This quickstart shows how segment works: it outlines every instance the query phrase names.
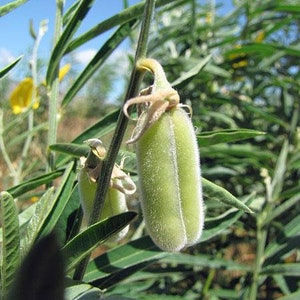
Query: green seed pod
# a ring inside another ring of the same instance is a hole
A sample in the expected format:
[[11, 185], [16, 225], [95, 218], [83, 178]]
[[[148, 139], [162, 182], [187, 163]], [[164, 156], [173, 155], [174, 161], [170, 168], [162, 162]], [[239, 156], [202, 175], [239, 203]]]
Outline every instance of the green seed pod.
[[[83, 167], [80, 171], [78, 175], [78, 184], [80, 196], [81, 203], [84, 213], [85, 218], [88, 220], [92, 212], [93, 207], [93, 203], [96, 191], [97, 184], [91, 181], [86, 171]], [[115, 188], [109, 187], [105, 200], [102, 212], [101, 213], [100, 220], [103, 220], [121, 213], [128, 211], [125, 194], [121, 192]], [[125, 237], [129, 230], [129, 226], [127, 226], [119, 232], [113, 237], [109, 239], [110, 242], [114, 242], [119, 240]]]
[[189, 117], [185, 111], [179, 107], [175, 107], [163, 113], [139, 138], [136, 143], [136, 149], [142, 208], [146, 226], [151, 237], [160, 248], [166, 251], [176, 252], [187, 246], [192, 245], [198, 242], [201, 236], [204, 219], [204, 212], [202, 196], [199, 151], [193, 126]]
[[[80, 199], [86, 221], [89, 219], [92, 212], [97, 186], [97, 177], [102, 166], [102, 161], [106, 154], [106, 152], [103, 147], [101, 141], [93, 139], [88, 141], [91, 150], [87, 158], [82, 158], [81, 161], [82, 167], [78, 174], [78, 186]], [[123, 172], [119, 166], [115, 165], [114, 167], [110, 185], [105, 199], [103, 209], [99, 220], [103, 220], [121, 213], [128, 211], [126, 200], [126, 196], [134, 193], [136, 189], [135, 185], [128, 175]], [[130, 226], [126, 226], [125, 228], [116, 234], [113, 238], [109, 239], [110, 242], [114, 242], [123, 238], [127, 233]]]

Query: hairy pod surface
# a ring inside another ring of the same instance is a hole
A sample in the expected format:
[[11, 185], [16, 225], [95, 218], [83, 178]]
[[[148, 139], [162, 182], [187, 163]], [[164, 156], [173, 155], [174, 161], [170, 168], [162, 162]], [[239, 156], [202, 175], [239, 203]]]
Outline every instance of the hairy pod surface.
[[176, 252], [187, 246], [192, 245], [198, 242], [201, 236], [204, 219], [200, 166], [199, 151], [193, 126], [189, 117], [185, 111], [179, 107], [175, 107], [163, 113], [159, 119], [149, 128], [145, 132], [136, 143], [136, 149], [141, 196], [142, 209], [148, 231], [154, 242], [163, 250], [172, 252]]

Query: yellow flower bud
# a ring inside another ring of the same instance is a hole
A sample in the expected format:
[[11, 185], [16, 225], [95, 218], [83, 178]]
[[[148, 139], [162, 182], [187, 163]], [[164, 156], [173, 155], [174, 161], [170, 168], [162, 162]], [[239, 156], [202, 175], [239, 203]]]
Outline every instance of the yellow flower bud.
[[69, 71], [71, 68], [71, 64], [65, 64], [59, 71], [59, 76], [58, 74], [59, 80], [60, 81], [64, 80], [63, 79]]
[[32, 109], [37, 109], [39, 106], [39, 102], [37, 97], [38, 96], [33, 94], [34, 88], [33, 80], [31, 77], [27, 77], [21, 81], [12, 92], [9, 99], [14, 114], [19, 114], [25, 111], [29, 108], [32, 103]]

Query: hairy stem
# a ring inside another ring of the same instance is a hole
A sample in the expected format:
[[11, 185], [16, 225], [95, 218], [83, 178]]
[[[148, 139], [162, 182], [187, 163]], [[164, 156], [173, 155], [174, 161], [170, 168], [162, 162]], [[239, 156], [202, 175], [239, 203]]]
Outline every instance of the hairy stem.
[[[121, 108], [115, 131], [106, 158], [103, 163], [102, 169], [98, 179], [96, 192], [93, 210], [89, 221], [89, 225], [94, 224], [99, 218], [100, 213], [102, 209], [110, 181], [111, 176], [115, 161], [121, 145], [127, 126], [128, 120]], [[155, 0], [148, 0], [145, 5], [143, 19], [138, 42], [135, 58], [135, 66], [132, 72], [124, 103], [129, 99], [134, 97], [138, 94], [138, 90], [144, 73], [144, 71], [136, 69], [136, 62], [141, 58], [146, 57], [148, 40], [151, 21], [155, 5]], [[79, 280], [83, 277], [89, 258], [88, 256], [77, 268], [74, 275], [74, 279]]]
[[[57, 119], [58, 103], [59, 85], [58, 72], [58, 68], [56, 71], [56, 77], [53, 82], [50, 83], [51, 85], [49, 92], [49, 119], [48, 142], [48, 146], [52, 144], [56, 143], [57, 135], [57, 128], [58, 124]], [[56, 13], [55, 29], [54, 38], [54, 44], [58, 41], [61, 34], [63, 22], [63, 14], [64, 0], [57, 0]], [[54, 153], [49, 151], [48, 156], [48, 171], [54, 169]]]

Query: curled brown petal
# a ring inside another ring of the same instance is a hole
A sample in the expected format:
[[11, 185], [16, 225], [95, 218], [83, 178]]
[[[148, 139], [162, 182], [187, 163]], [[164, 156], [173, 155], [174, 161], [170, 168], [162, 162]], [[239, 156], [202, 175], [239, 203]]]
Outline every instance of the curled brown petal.
[[168, 107], [169, 103], [164, 100], [160, 100], [155, 102], [151, 105], [146, 113], [146, 117], [141, 127], [137, 127], [139, 131], [135, 134], [135, 132], [131, 139], [125, 143], [130, 144], [136, 142], [143, 134], [147, 129], [151, 127], [156, 120], [158, 120], [161, 115], [165, 112]]
[[128, 107], [135, 104], [147, 103], [151, 102], [152, 96], [153, 95], [147, 95], [143, 96], [140, 96], [127, 100], [123, 107], [123, 111], [126, 117], [130, 119], [133, 119], [129, 116], [128, 111]]

